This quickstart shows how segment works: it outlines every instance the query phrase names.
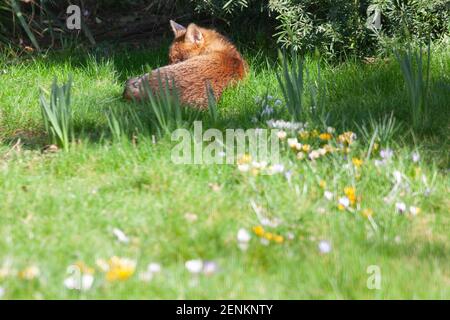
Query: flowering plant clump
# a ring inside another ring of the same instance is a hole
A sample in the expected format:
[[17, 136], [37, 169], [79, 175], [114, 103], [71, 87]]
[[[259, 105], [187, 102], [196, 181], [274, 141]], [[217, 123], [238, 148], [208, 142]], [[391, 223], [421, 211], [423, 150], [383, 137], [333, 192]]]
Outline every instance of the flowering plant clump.
[[263, 227], [259, 225], [260, 226], [256, 226], [252, 229], [256, 236], [258, 236], [264, 242], [273, 242], [278, 244], [282, 244], [284, 241], [284, 237], [281, 235], [274, 233], [266, 231]]
[[106, 261], [101, 259], [97, 261], [97, 264], [101, 270], [105, 273], [105, 279], [109, 282], [119, 281], [123, 281], [128, 279], [134, 274], [136, 267], [136, 261], [130, 259], [114, 256]]
[[348, 186], [344, 188], [344, 196], [338, 199], [338, 209], [342, 211], [346, 210], [347, 209], [351, 210], [351, 209], [355, 208], [360, 201], [361, 199], [356, 194], [356, 190], [354, 187]]

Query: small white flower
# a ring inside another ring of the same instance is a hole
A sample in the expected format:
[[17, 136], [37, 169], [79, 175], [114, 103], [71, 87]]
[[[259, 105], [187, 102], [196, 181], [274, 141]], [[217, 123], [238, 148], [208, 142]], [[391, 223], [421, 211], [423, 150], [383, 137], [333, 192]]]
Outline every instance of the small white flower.
[[402, 202], [397, 202], [395, 205], [397, 212], [401, 214], [405, 212], [406, 210], [406, 204]]
[[380, 151], [380, 154], [381, 158], [382, 158], [386, 160], [392, 158], [393, 154], [394, 154], [392, 150], [390, 149], [384, 149]]
[[400, 244], [401, 242], [401, 238], [398, 234], [394, 239], [394, 241], [396, 244]]
[[417, 152], [413, 152], [412, 156], [412, 160], [415, 164], [416, 163], [420, 161], [420, 154]]
[[259, 162], [255, 161], [252, 162], [252, 167], [256, 169], [263, 169], [267, 166], [267, 162], [263, 161]]
[[189, 213], [185, 213], [184, 217], [187, 221], [192, 223], [193, 222], [197, 221], [198, 220], [198, 216], [196, 214], [188, 212]]
[[211, 275], [217, 272], [218, 270], [218, 264], [213, 261], [205, 261], [203, 265], [203, 273], [206, 275]]
[[419, 214], [420, 212], [420, 208], [414, 206], [410, 206], [409, 210], [411, 214], [411, 215], [415, 216]]
[[148, 271], [152, 273], [157, 273], [161, 272], [161, 265], [157, 263], [150, 263], [147, 268]]
[[402, 175], [401, 172], [396, 170], [396, 171], [393, 172], [393, 175], [397, 184], [401, 183], [402, 179]]
[[248, 164], [239, 164], [238, 166], [238, 170], [242, 172], [248, 172], [250, 169], [250, 165]]
[[0, 299], [2, 299], [2, 298], [5, 294], [5, 289], [2, 287], [0, 287]]
[[153, 278], [153, 273], [148, 271], [144, 272], [143, 272], [139, 274], [139, 280], [143, 282], [150, 282]]
[[119, 242], [124, 243], [129, 243], [129, 239], [122, 230], [118, 229], [119, 228], [114, 228], [113, 230], [113, 234], [115, 235]]
[[238, 230], [237, 237], [237, 241], [240, 243], [248, 243], [250, 241], [251, 237], [250, 233], [245, 229], [242, 228]]
[[319, 248], [320, 253], [325, 254], [327, 254], [331, 252], [332, 248], [331, 243], [329, 241], [325, 240], [321, 240], [318, 245], [318, 250]]
[[185, 266], [188, 271], [193, 274], [197, 274], [201, 272], [203, 268], [203, 261], [199, 259], [195, 259], [197, 260], [190, 260], [185, 263]]
[[350, 204], [350, 200], [346, 197], [341, 197], [339, 200], [339, 205], [340, 203], [343, 207], [347, 208]]
[[329, 191], [325, 191], [324, 194], [324, 196], [326, 199], [331, 201], [333, 198], [333, 193]]
[[329, 126], [328, 128], [327, 126], [327, 133], [333, 134], [335, 132], [335, 128]]
[[284, 175], [286, 179], [289, 183], [291, 182], [292, 174], [293, 174], [291, 170], [287, 171], [284, 173]]
[[384, 160], [379, 160], [378, 159], [374, 160], [374, 162], [375, 166], [380, 167], [386, 165], [387, 162]]
[[269, 173], [271, 174], [275, 174], [284, 172], [284, 166], [281, 164], [276, 164], [272, 165], [269, 169]]
[[286, 236], [288, 240], [294, 240], [295, 238], [295, 234], [291, 232], [288, 232]]
[[279, 99], [277, 99], [274, 103], [275, 106], [281, 106], [282, 105], [282, 101]]
[[269, 95], [267, 95], [267, 100], [272, 100], [273, 98], [273, 96]]
[[139, 279], [144, 282], [150, 282], [153, 278], [155, 273], [159, 273], [161, 271], [161, 267], [160, 264], [156, 263], [151, 263], [147, 266], [147, 270], [139, 275]]
[[284, 140], [287, 136], [287, 133], [284, 131], [279, 131], [278, 133], [277, 131], [277, 136], [280, 140]]
[[316, 150], [314, 150], [310, 152], [309, 155], [309, 159], [311, 160], [315, 160], [319, 158], [320, 157], [320, 153]]
[[298, 144], [298, 142], [297, 138], [289, 138], [287, 141], [288, 146], [291, 148], [296, 148]]
[[266, 246], [270, 244], [270, 241], [269, 240], [265, 238], [261, 238], [260, 241], [262, 245]]

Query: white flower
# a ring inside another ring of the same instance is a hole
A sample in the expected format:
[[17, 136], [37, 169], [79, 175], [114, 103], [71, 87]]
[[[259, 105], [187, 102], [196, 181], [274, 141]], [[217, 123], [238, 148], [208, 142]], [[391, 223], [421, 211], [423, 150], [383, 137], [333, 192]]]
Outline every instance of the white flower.
[[327, 133], [333, 134], [335, 132], [335, 128], [329, 126], [328, 128], [327, 126]]
[[259, 162], [255, 161], [252, 162], [252, 167], [256, 169], [263, 169], [267, 166], [267, 162], [263, 161]]
[[250, 241], [251, 237], [250, 233], [245, 229], [242, 228], [238, 230], [237, 237], [237, 241], [241, 243], [248, 243]]
[[293, 174], [291, 170], [287, 171], [284, 173], [284, 175], [286, 179], [289, 183], [291, 182], [292, 174]]
[[40, 271], [39, 267], [35, 266], [30, 266], [19, 272], [19, 277], [25, 280], [32, 280], [36, 278], [40, 275]]
[[402, 175], [401, 172], [396, 170], [396, 171], [393, 172], [394, 177], [397, 184], [401, 183], [402, 179]]
[[211, 275], [217, 272], [218, 270], [218, 264], [213, 261], [205, 261], [203, 265], [203, 273], [206, 275]]
[[412, 160], [415, 164], [416, 163], [420, 161], [420, 154], [417, 152], [413, 152], [412, 156]]
[[193, 222], [194, 222], [198, 220], [198, 216], [196, 214], [188, 212], [187, 214], [186, 212], [184, 216], [187, 221], [192, 223]]
[[108, 272], [110, 268], [110, 266], [107, 261], [106, 261], [103, 259], [97, 259], [96, 262], [97, 267], [103, 272]]
[[155, 273], [159, 273], [161, 271], [161, 267], [160, 264], [156, 263], [151, 263], [147, 266], [147, 270], [139, 275], [139, 279], [144, 282], [149, 282], [152, 280]]
[[325, 254], [327, 254], [332, 251], [332, 247], [330, 242], [326, 240], [321, 240], [318, 245], [318, 250], [319, 248], [320, 253]]
[[279, 131], [278, 133], [277, 131], [277, 136], [280, 140], [284, 140], [287, 136], [287, 133], [284, 131]]
[[269, 240], [265, 238], [261, 238], [260, 241], [262, 245], [266, 246], [270, 244], [270, 241]]
[[286, 236], [288, 240], [294, 240], [295, 238], [295, 234], [291, 232], [288, 232]]
[[0, 287], [0, 299], [2, 299], [2, 298], [5, 294], [5, 289], [2, 287]]
[[378, 167], [386, 165], [387, 161], [386, 163], [386, 160], [379, 160], [378, 159], [374, 160], [375, 167], [376, 166]]
[[328, 200], [332, 200], [333, 198], [333, 193], [329, 191], [325, 191], [324, 193], [324, 197]]
[[347, 208], [350, 204], [350, 200], [346, 197], [341, 197], [339, 200], [339, 204], [340, 204], [345, 208]]
[[157, 263], [150, 263], [147, 268], [148, 271], [152, 273], [157, 273], [161, 272], [161, 265]]
[[273, 96], [269, 95], [267, 95], [267, 100], [272, 100], [273, 98]]
[[284, 166], [281, 164], [276, 164], [272, 165], [269, 169], [269, 173], [271, 174], [282, 173], [284, 170]]
[[397, 202], [395, 205], [397, 212], [401, 214], [405, 212], [406, 210], [406, 204], [402, 202]]
[[415, 216], [419, 214], [421, 209], [417, 207], [413, 206], [410, 206], [409, 210], [411, 214], [411, 215]]
[[298, 142], [297, 138], [289, 138], [287, 141], [288, 146], [291, 148], [297, 148]]
[[129, 243], [129, 239], [122, 230], [118, 229], [119, 228], [114, 228], [113, 230], [113, 234], [115, 235], [119, 242], [124, 243]]
[[150, 282], [153, 278], [153, 273], [148, 271], [144, 272], [143, 272], [139, 274], [139, 280], [143, 282]]
[[279, 106], [282, 105], [282, 101], [279, 99], [277, 99], [274, 103], [275, 106]]
[[203, 268], [203, 261], [199, 259], [195, 259], [197, 260], [190, 260], [185, 263], [185, 266], [188, 271], [193, 274], [197, 274], [201, 272]]
[[381, 158], [386, 159], [386, 160], [392, 158], [393, 154], [393, 151], [392, 150], [388, 148], [389, 149], [384, 149], [380, 151], [380, 154]]
[[238, 170], [242, 172], [248, 172], [250, 169], [250, 165], [248, 164], [239, 164], [238, 166]]
[[84, 274], [80, 275], [74, 275], [69, 277], [64, 280], [64, 285], [67, 289], [72, 290], [79, 290], [86, 291], [90, 290], [93, 284], [94, 280], [94, 276], [91, 274]]
[[309, 159], [312, 160], [318, 159], [320, 157], [320, 153], [316, 150], [314, 150], [310, 152], [309, 155]]

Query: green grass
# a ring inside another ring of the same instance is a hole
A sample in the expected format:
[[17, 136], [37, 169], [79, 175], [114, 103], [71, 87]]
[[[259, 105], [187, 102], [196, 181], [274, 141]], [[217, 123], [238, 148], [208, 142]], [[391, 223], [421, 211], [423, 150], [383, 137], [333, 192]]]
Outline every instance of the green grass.
[[[285, 147], [282, 162], [293, 174], [289, 183], [284, 175], [258, 176], [240, 172], [234, 165], [174, 165], [169, 157], [174, 143], [166, 137], [154, 144], [150, 135], [139, 136], [136, 144], [129, 140], [112, 142], [107, 116], [108, 111], [135, 107], [138, 112], [146, 112], [140, 107], [121, 100], [123, 82], [127, 77], [136, 75], [166, 62], [164, 50], [110, 53], [99, 53], [89, 57], [80, 53], [58, 53], [10, 63], [0, 58], [0, 140], [0, 285], [6, 299], [37, 298], [136, 298], [140, 299], [179, 298], [255, 298], [332, 298], [370, 299], [375, 298], [450, 298], [450, 225], [448, 163], [450, 52], [436, 51], [431, 64], [430, 102], [432, 130], [415, 134], [410, 130], [408, 96], [400, 69], [394, 60], [367, 65], [352, 61], [336, 66], [323, 64], [322, 76], [327, 82], [327, 124], [335, 127], [338, 133], [368, 124], [369, 118], [377, 119], [392, 112], [399, 127], [396, 136], [385, 142], [366, 160], [369, 144], [360, 137], [347, 158], [338, 153], [318, 159], [316, 163], [298, 159]], [[248, 80], [236, 88], [228, 90], [219, 104], [219, 128], [247, 128], [264, 125], [251, 122], [259, 109], [254, 99], [267, 93], [281, 98], [272, 62], [259, 57], [249, 57], [252, 72]], [[54, 76], [65, 80], [73, 74], [72, 104], [76, 142], [68, 152], [47, 153], [40, 151], [47, 143], [39, 103], [39, 87], [49, 90]], [[266, 229], [286, 237], [284, 243], [264, 246], [254, 233], [247, 251], [241, 251], [236, 240], [237, 231], [243, 227], [249, 231], [261, 224], [251, 206], [251, 200], [263, 207], [266, 215], [283, 221], [279, 226]], [[126, 281], [110, 283], [96, 266], [96, 259], [108, 259], [113, 256], [126, 257], [137, 261], [136, 273]], [[67, 267], [79, 260], [96, 269], [94, 287], [86, 292], [73, 292], [63, 286]], [[218, 273], [195, 280], [183, 264], [190, 259], [214, 260], [220, 267]], [[337, 210], [337, 198], [341, 197], [345, 186], [355, 186], [362, 209], [354, 212]], [[381, 290], [369, 290], [366, 285], [369, 275], [365, 272], [371, 264], [381, 268]], [[163, 269], [150, 283], [141, 282], [139, 275], [151, 261], [160, 263]], [[402, 202], [422, 208], [417, 216], [396, 214], [395, 202]], [[394, 186], [394, 171], [403, 172], [402, 186], [390, 203], [383, 201]], [[376, 166], [375, 161], [380, 159], [379, 150], [388, 147], [394, 150], [392, 162], [383, 167]], [[33, 280], [22, 279], [17, 272], [29, 266], [37, 266], [41, 273]], [[128, 244], [119, 242], [113, 234], [114, 227], [123, 230], [130, 239]], [[324, 254], [317, 249], [321, 240], [329, 241], [333, 247], [330, 253]], [[322, 179], [336, 198], [329, 202], [323, 197]], [[366, 161], [356, 173], [351, 162], [353, 156]], [[360, 213], [367, 208], [373, 209], [373, 224]], [[315, 61], [307, 60], [305, 64], [313, 77], [316, 69]], [[411, 161], [411, 153], [420, 150], [420, 163]], [[192, 223], [185, 219], [186, 213], [196, 214], [198, 219]], [[2, 278], [2, 266], [12, 273]], [[221, 190], [212, 190], [211, 184], [218, 184]], [[320, 123], [312, 123], [319, 129], [324, 129]]]

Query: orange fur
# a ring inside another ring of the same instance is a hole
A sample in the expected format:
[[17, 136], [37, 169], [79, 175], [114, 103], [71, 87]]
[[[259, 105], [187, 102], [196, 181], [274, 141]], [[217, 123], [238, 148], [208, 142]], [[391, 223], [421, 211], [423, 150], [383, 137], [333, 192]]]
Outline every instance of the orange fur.
[[175, 35], [175, 39], [169, 51], [169, 65], [157, 69], [146, 75], [128, 80], [126, 86], [124, 94], [124, 98], [141, 100], [142, 81], [148, 81], [153, 92], [158, 92], [158, 74], [164, 84], [167, 79], [175, 82], [182, 103], [201, 108], [207, 108], [208, 104], [207, 91], [207, 82], [211, 85], [216, 99], [220, 98], [225, 88], [244, 78], [247, 72], [247, 64], [233, 44], [217, 32], [213, 30], [202, 28], [192, 24], [185, 28], [171, 21], [171, 25]]

